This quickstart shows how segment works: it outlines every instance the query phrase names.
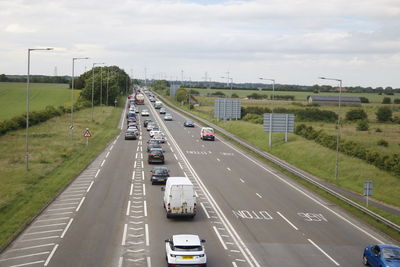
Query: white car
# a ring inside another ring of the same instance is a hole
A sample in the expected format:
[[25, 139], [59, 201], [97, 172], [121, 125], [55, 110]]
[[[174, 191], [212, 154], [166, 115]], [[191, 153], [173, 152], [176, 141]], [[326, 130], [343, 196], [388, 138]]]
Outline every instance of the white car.
[[170, 239], [165, 240], [166, 252], [166, 258], [168, 266], [173, 266], [178, 265], [203, 266], [205, 267], [207, 262], [205, 250], [203, 244], [206, 240], [202, 240], [196, 235], [182, 234], [180, 235], [173, 235]]
[[166, 140], [163, 134], [155, 134], [153, 137], [153, 139], [157, 140], [159, 143], [165, 143], [165, 139]]
[[150, 137], [154, 137], [153, 136], [162, 134], [162, 131], [159, 130], [159, 128], [153, 128], [153, 130], [151, 130], [149, 134], [150, 134]]
[[143, 109], [145, 110], [142, 110], [141, 115], [144, 116], [149, 116], [150, 114], [148, 110], [147, 109]]
[[172, 121], [173, 119], [171, 114], [167, 113], [164, 117], [164, 120], [167, 121]]

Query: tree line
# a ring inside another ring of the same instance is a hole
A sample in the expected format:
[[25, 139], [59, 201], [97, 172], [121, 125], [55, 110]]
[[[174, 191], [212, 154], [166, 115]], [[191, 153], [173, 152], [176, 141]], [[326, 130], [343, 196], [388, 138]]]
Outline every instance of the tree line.
[[[55, 76], [35, 75], [30, 75], [30, 82], [35, 83], [67, 83], [70, 81], [71, 77], [67, 76]], [[0, 74], [0, 82], [26, 82], [27, 80], [27, 76], [25, 75], [10, 75]]]

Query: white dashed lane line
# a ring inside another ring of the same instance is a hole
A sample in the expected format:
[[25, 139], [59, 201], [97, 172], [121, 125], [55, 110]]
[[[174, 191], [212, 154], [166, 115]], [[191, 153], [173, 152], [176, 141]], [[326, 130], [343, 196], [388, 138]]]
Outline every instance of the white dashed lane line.
[[279, 212], [277, 210], [277, 214], [280, 216], [290, 225], [296, 230], [298, 230], [298, 228], [284, 216]]
[[228, 166], [227, 169], [228, 171], [232, 171], [231, 170]]
[[240, 178], [240, 180], [243, 184], [244, 183], [246, 182], [244, 180]]
[[258, 193], [255, 194], [260, 198], [262, 198], [262, 196]]

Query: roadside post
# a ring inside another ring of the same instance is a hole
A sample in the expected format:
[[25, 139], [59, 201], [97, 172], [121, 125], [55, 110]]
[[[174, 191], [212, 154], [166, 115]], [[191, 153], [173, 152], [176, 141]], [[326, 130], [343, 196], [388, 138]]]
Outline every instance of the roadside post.
[[288, 142], [288, 134], [289, 132], [293, 133], [294, 131], [294, 122], [295, 118], [294, 114], [269, 113], [265, 113], [263, 117], [263, 129], [265, 132], [269, 132], [269, 147], [271, 150], [272, 146], [272, 132], [284, 132], [285, 134], [285, 142]]
[[368, 209], [368, 201], [370, 196], [372, 196], [373, 186], [373, 182], [371, 181], [365, 181], [364, 184], [364, 196], [366, 196], [366, 206]]
[[86, 127], [86, 130], [83, 136], [86, 138], [86, 145], [88, 145], [88, 141], [91, 136], [91, 134], [88, 127], [87, 129]]

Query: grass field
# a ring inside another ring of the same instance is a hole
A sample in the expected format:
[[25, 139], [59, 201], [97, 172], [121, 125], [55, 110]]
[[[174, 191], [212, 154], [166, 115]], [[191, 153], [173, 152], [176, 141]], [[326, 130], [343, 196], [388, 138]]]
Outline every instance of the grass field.
[[[43, 110], [46, 106], [51, 105], [56, 107], [62, 105], [70, 105], [71, 96], [71, 92], [68, 88], [68, 84], [59, 84], [37, 83], [30, 83], [30, 111], [39, 110]], [[20, 115], [26, 112], [26, 83], [14, 83], [0, 82], [0, 120], [8, 119], [14, 116]], [[74, 95], [74, 99], [77, 100], [81, 90], [75, 90]]]
[[[205, 95], [219, 91], [223, 92], [226, 96], [230, 97], [233, 93], [237, 94], [240, 98], [244, 98], [253, 93], [264, 94], [270, 96], [272, 93], [272, 89], [259, 91], [260, 90], [231, 90], [227, 89], [223, 90], [217, 89], [205, 89], [195, 88], [193, 89], [199, 91], [201, 95]], [[283, 91], [275, 90], [275, 95], [295, 95], [295, 101], [307, 101], [307, 96], [311, 95], [332, 96], [338, 95], [338, 93], [330, 92], [322, 92], [318, 94], [315, 94], [311, 92], [303, 92]], [[380, 95], [372, 93], [350, 93], [342, 92], [342, 96], [349, 96], [364, 97], [368, 98], [370, 102], [381, 103], [384, 97], [390, 97], [392, 100], [396, 98], [400, 98], [400, 94], [391, 95]]]
[[[105, 107], [95, 107], [95, 122], [92, 122], [90, 109], [82, 110], [75, 113], [75, 133], [72, 141], [68, 126], [71, 118], [68, 114], [54, 118], [43, 123], [30, 128], [30, 171], [26, 173], [24, 157], [25, 134], [23, 130], [10, 132], [0, 138], [0, 249], [36, 215], [59, 192], [101, 152], [107, 144], [120, 131], [115, 127], [121, 115], [121, 108]], [[86, 127], [90, 128], [92, 135], [88, 146], [85, 145], [85, 141], [82, 136]]]

